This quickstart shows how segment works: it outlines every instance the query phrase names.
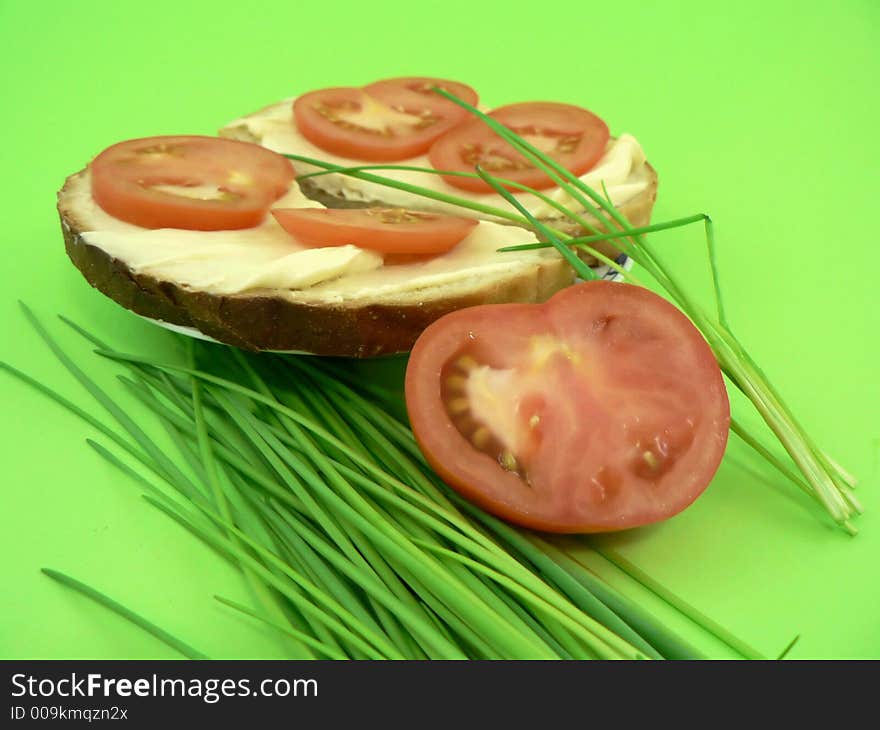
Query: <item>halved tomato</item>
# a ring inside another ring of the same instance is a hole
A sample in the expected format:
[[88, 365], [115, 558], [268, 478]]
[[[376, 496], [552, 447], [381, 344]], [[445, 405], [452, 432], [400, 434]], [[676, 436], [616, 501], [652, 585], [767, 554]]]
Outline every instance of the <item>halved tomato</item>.
[[455, 311], [430, 325], [415, 344], [406, 371], [406, 403], [414, 434], [427, 460], [448, 484], [484, 509], [512, 522], [543, 531], [584, 533], [620, 530], [663, 520], [685, 509], [709, 485], [726, 447], [730, 416], [728, 399], [719, 366], [705, 340], [683, 313], [658, 295], [634, 285], [593, 280], [564, 290], [545, 303], [484, 305]]
[[451, 216], [425, 213], [396, 208], [336, 209], [281, 209], [272, 209], [272, 214], [284, 228], [302, 243], [313, 246], [336, 246], [349, 244], [390, 254], [436, 254], [448, 251], [464, 239], [479, 224], [476, 220]]
[[98, 155], [90, 165], [92, 194], [99, 206], [112, 216], [145, 228], [174, 228], [198, 230], [218, 230], [248, 228], [260, 224], [271, 204], [285, 193], [295, 175], [289, 159], [256, 144], [204, 136], [159, 136], [126, 141], [113, 145]]
[[476, 103], [477, 95], [470, 87], [456, 82], [424, 77], [411, 77], [377, 82], [364, 88], [342, 87], [324, 89], [308, 93], [296, 99], [293, 106], [295, 122], [299, 130], [309, 141], [328, 152], [349, 158], [370, 161], [396, 161], [415, 157], [427, 151], [435, 140], [461, 122], [467, 114], [465, 110], [432, 91], [434, 85], [447, 89], [471, 103]]
[[[571, 105], [548, 102], [528, 102], [501, 107], [491, 112], [490, 116], [521, 136], [573, 173], [579, 176], [590, 170], [602, 157], [610, 137], [608, 128], [604, 121], [586, 109]], [[537, 189], [553, 187], [556, 183], [509, 144], [503, 140], [480, 119], [474, 119], [459, 126], [436, 141], [429, 151], [429, 158], [433, 167], [438, 170], [474, 172], [477, 165], [487, 172]], [[479, 178], [446, 176], [445, 180], [451, 185], [474, 192], [490, 192], [494, 189]]]

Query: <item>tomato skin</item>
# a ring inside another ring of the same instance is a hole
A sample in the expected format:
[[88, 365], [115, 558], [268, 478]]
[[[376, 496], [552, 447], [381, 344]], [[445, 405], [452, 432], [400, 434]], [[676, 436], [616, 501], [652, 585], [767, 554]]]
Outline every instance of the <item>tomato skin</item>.
[[[256, 144], [206, 136], [159, 136], [124, 141], [105, 149], [90, 164], [92, 194], [99, 206], [114, 217], [145, 228], [172, 228], [196, 230], [227, 230], [253, 227], [262, 221], [271, 203], [285, 193], [294, 177], [293, 167], [286, 158]], [[219, 199], [204, 199], [175, 194], [156, 188], [160, 185], [191, 187], [203, 185], [216, 188], [223, 197]]]
[[[633, 285], [596, 281], [567, 288], [542, 305], [485, 305], [457, 311], [428, 326], [413, 348], [405, 377], [406, 403], [413, 431], [424, 456], [445, 482], [469, 500], [502, 519], [537, 530], [565, 533], [594, 533], [632, 528], [670, 518], [691, 504], [708, 485], [724, 453], [730, 421], [729, 402], [718, 364], [699, 332], [677, 308], [653, 293]], [[515, 391], [492, 392], [515, 413], [523, 433], [533, 414], [539, 415], [536, 438], [527, 437], [514, 454], [530, 480], [502, 466], [497, 455], [476, 449], [476, 431], [459, 428], [460, 416], [452, 415], [444, 383], [452, 381], [450, 367], [463, 359], [462, 352], [495, 372], [516, 372], [529, 386]], [[547, 336], [561, 348], [544, 360], [535, 359], [535, 343]], [[641, 457], [653, 448], [650, 463]]]
[[[377, 82], [364, 88], [338, 87], [317, 90], [298, 97], [293, 104], [294, 121], [301, 134], [318, 147], [334, 154], [351, 159], [379, 162], [393, 162], [412, 158], [426, 152], [434, 141], [461, 122], [467, 114], [465, 110], [437, 94], [413, 90], [434, 82], [476, 102], [477, 96], [470, 87], [454, 82], [423, 77], [411, 77]], [[358, 123], [358, 115], [366, 115], [382, 125], [382, 130], [370, 129]], [[413, 116], [401, 118], [403, 112]]]
[[[604, 153], [610, 137], [609, 129], [603, 120], [587, 110], [576, 106], [551, 102], [527, 102], [498, 108], [488, 115], [521, 136], [543, 138], [555, 147], [543, 150], [575, 175], [580, 176], [594, 167]], [[489, 128], [483, 120], [473, 119], [451, 130], [432, 145], [428, 155], [432, 166], [438, 170], [475, 172], [477, 163], [488, 173], [537, 189], [553, 188], [556, 183]], [[443, 176], [448, 184], [473, 192], [494, 192], [493, 188], [482, 179], [452, 176]]]
[[271, 213], [285, 229], [304, 244], [319, 247], [351, 244], [389, 254], [426, 255], [444, 253], [462, 241], [479, 224], [476, 220], [458, 217], [394, 209], [276, 209]]

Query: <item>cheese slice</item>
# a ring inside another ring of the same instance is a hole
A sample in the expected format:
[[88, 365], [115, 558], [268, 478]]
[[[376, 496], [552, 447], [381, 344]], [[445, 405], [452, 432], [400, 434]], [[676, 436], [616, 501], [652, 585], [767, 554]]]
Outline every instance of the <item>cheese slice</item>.
[[[536, 237], [524, 229], [482, 221], [469, 236], [447, 253], [419, 261], [387, 265], [381, 254], [352, 245], [316, 248], [302, 244], [282, 228], [270, 214], [260, 225], [249, 229], [217, 231], [196, 231], [176, 229], [144, 229], [113, 217], [98, 206], [92, 198], [88, 171], [70, 180], [66, 191], [67, 205], [81, 228], [83, 240], [126, 264], [135, 274], [147, 274], [192, 289], [220, 295], [269, 294], [299, 301], [330, 303], [353, 301], [384, 301], [400, 297], [418, 297], [420, 292], [467, 279], [518, 275], [559, 254], [549, 249], [515, 253], [497, 253], [498, 247], [534, 242]], [[275, 203], [275, 207], [324, 207], [306, 198], [294, 182], [288, 192]]]

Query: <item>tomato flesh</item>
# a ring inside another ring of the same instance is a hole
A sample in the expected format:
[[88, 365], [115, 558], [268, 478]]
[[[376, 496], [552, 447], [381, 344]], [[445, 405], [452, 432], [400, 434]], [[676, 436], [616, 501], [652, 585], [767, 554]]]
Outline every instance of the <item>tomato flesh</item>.
[[453, 125], [467, 118], [469, 114], [467, 110], [435, 92], [434, 88], [441, 88], [474, 107], [478, 102], [478, 95], [471, 87], [459, 82], [429, 77], [403, 77], [375, 82], [364, 87], [364, 92], [370, 96], [399, 111], [424, 117], [442, 118]]
[[[578, 177], [591, 170], [603, 155], [610, 137], [609, 130], [605, 122], [588, 110], [570, 105], [546, 102], [529, 102], [502, 107], [491, 112], [490, 116], [525, 139]], [[537, 189], [553, 187], [556, 183], [512, 146], [503, 140], [482, 120], [474, 119], [459, 126], [436, 141], [429, 151], [429, 160], [436, 170], [474, 172], [478, 166], [490, 174]], [[493, 188], [483, 179], [453, 176], [444, 176], [449, 184], [472, 192], [492, 192]], [[515, 191], [516, 187], [506, 186]]]
[[90, 165], [92, 194], [99, 206], [112, 216], [145, 228], [173, 228], [197, 230], [218, 230], [248, 228], [260, 224], [273, 202], [286, 192], [294, 177], [294, 172], [289, 160], [259, 145], [219, 138], [198, 136], [161, 136], [126, 141], [111, 146], [98, 155]]
[[433, 142], [460, 123], [467, 114], [465, 110], [431, 90], [435, 85], [446, 89], [476, 104], [477, 94], [469, 87], [455, 82], [424, 77], [413, 77], [376, 82], [364, 88], [340, 87], [319, 90], [302, 95], [293, 104], [294, 122], [304, 137], [325, 151], [351, 159], [382, 162], [405, 160], [425, 153]]
[[337, 246], [350, 244], [384, 253], [426, 255], [447, 252], [462, 241], [479, 224], [476, 220], [452, 216], [425, 213], [396, 208], [341, 209], [290, 209], [276, 208], [271, 211], [277, 221], [300, 242], [310, 246]]
[[583, 533], [626, 529], [666, 519], [688, 506], [707, 487], [723, 456], [729, 425], [729, 403], [720, 370], [706, 342], [686, 317], [667, 301], [639, 286], [597, 281], [570, 287], [542, 305], [487, 305], [456, 311], [429, 326], [414, 346], [406, 374], [406, 400], [413, 431], [426, 458], [448, 484], [485, 509], [516, 524], [545, 531]]

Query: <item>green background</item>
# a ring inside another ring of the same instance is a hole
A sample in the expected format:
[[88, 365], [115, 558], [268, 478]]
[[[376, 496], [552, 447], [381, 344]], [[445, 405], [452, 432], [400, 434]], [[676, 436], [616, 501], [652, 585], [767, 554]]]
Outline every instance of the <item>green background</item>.
[[[796, 633], [802, 635], [792, 657], [880, 657], [880, 499], [877, 492], [880, 421], [877, 207], [880, 200], [877, 159], [880, 4], [870, 0], [834, 3], [748, 2], [627, 2], [480, 3], [462, 0], [370, 3], [46, 2], [0, 0], [0, 162], [3, 209], [0, 302], [1, 359], [26, 370], [81, 404], [95, 408], [24, 322], [15, 300], [26, 300], [103, 384], [116, 372], [53, 318], [63, 312], [125, 350], [159, 355], [177, 348], [174, 338], [128, 313], [91, 289], [65, 258], [53, 199], [64, 178], [113, 141], [155, 134], [212, 132], [227, 121], [281, 98], [327, 85], [355, 85], [394, 75], [437, 75], [469, 82], [489, 105], [542, 98], [579, 103], [604, 116], [614, 132], [636, 133], [661, 176], [655, 220], [708, 211], [716, 222], [729, 320], [819, 442], [863, 480], [859, 492], [866, 509], [855, 539], [832, 527], [822, 513], [733, 439], [721, 468], [706, 494], [684, 514], [660, 526], [603, 538], [667, 588], [766, 654], [775, 656]], [[247, 601], [246, 590], [232, 569], [139, 499], [137, 490], [83, 444], [90, 428], [0, 372], [0, 579], [0, 657], [172, 657], [163, 645], [39, 574], [40, 566], [56, 567], [102, 589], [214, 657], [276, 657], [281, 651], [271, 635], [211, 600], [214, 592]], [[700, 229], [655, 235], [654, 241], [681, 280], [708, 302], [707, 269]], [[716, 657], [728, 654], [670, 611], [669, 620]], [[400, 377], [393, 363], [366, 367], [376, 377]]]

